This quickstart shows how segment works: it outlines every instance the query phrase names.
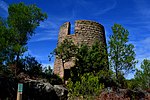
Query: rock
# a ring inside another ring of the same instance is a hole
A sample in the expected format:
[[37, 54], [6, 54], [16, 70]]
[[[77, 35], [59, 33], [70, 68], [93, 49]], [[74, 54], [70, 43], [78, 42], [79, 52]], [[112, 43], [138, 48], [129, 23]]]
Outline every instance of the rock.
[[52, 85], [49, 83], [44, 83], [45, 88], [46, 92], [49, 92], [54, 89]]
[[27, 79], [29, 80], [25, 80], [24, 83], [24, 94], [26, 94], [22, 96], [27, 99], [24, 100], [31, 98], [29, 99], [40, 100], [51, 100], [56, 99], [54, 100], [59, 100], [59, 98], [56, 93], [53, 86], [48, 82], [47, 82], [44, 80], [37, 80]]
[[[67, 97], [67, 89], [60, 85], [56, 85], [54, 86], [50, 84], [47, 80], [43, 79], [35, 79], [37, 80], [31, 79], [24, 77], [25, 76], [24, 74], [20, 74], [21, 77], [14, 78], [10, 77], [6, 77], [0, 76], [0, 100], [5, 100], [7, 99], [12, 100], [16, 100], [16, 95], [17, 97], [16, 92], [17, 94], [18, 83], [23, 83], [23, 89], [22, 100], [68, 100], [66, 99]], [[17, 80], [18, 78], [22, 80]], [[25, 78], [27, 79], [25, 80], [24, 80]]]
[[67, 100], [67, 98], [68, 90], [62, 85], [54, 85], [54, 89], [57, 95], [60, 99], [61, 100]]
[[45, 80], [41, 79], [42, 80], [36, 80], [28, 79], [27, 81], [26, 79], [24, 83], [26, 88], [25, 87], [26, 92], [29, 91], [33, 94], [28, 93], [27, 95], [29, 95], [36, 100], [54, 100], [52, 99], [59, 100], [67, 100], [67, 96], [68, 92], [66, 88], [62, 85], [54, 85], [54, 86], [50, 84], [50, 83]]
[[97, 100], [150, 100], [150, 93], [140, 90], [135, 90], [137, 91], [126, 89], [118, 89], [118, 91], [112, 91], [110, 92], [104, 91], [100, 94], [98, 98], [95, 99]]

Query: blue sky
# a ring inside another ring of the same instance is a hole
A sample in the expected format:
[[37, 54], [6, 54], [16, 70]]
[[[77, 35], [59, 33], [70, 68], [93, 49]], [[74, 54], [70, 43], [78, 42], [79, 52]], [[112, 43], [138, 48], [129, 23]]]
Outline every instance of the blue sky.
[[[108, 41], [111, 32], [112, 34], [111, 27], [115, 23], [121, 24], [124, 28], [128, 29], [129, 33], [130, 33], [129, 38], [129, 42], [135, 45], [136, 58], [139, 62], [137, 65], [138, 68], [141, 62], [144, 58], [150, 59], [150, 5], [150, 0], [0, 0], [0, 16], [4, 17], [8, 17], [8, 13], [7, 9], [9, 4], [23, 2], [26, 4], [35, 4], [45, 12], [48, 14], [48, 19], [44, 22], [36, 29], [36, 33], [31, 39], [28, 43], [28, 53], [36, 57], [41, 63], [45, 65], [49, 65], [53, 66], [54, 61], [49, 62], [48, 57], [49, 53], [56, 47], [59, 28], [63, 23], [68, 21], [71, 22], [73, 28], [74, 21], [79, 19], [92, 20], [96, 21], [102, 24], [105, 27], [106, 37]], [[129, 76], [132, 77], [132, 75]]]

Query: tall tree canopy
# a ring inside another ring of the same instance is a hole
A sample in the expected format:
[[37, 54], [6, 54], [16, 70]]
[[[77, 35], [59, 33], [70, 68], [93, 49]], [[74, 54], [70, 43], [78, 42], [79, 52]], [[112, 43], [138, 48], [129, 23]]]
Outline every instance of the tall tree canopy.
[[19, 58], [18, 58], [21, 53], [24, 52], [24, 51], [25, 50], [21, 51], [22, 47], [24, 47], [27, 43], [28, 39], [34, 34], [34, 31], [37, 26], [39, 26], [39, 25], [42, 20], [43, 22], [46, 17], [47, 19], [47, 15], [44, 13], [42, 13], [40, 9], [35, 5], [25, 5], [24, 3], [21, 3], [17, 4], [13, 4], [9, 6], [8, 11], [9, 14], [8, 19], [8, 26], [11, 28], [13, 28], [18, 36], [16, 39], [16, 40], [18, 44], [17, 49], [18, 47], [17, 53], [17, 58], [16, 56], [17, 61]]
[[128, 42], [128, 37], [129, 33], [128, 30], [124, 29], [121, 25], [117, 24], [113, 24], [115, 25], [112, 27], [113, 34], [110, 36], [109, 45], [109, 51], [110, 63], [111, 67], [115, 70], [117, 80], [120, 72], [121, 73], [124, 75], [125, 73], [133, 70], [137, 61], [135, 59], [135, 53], [133, 49], [134, 49], [134, 45], [133, 45], [129, 43]]
[[19, 45], [24, 45], [26, 44], [28, 39], [33, 35], [34, 31], [35, 30], [38, 25], [39, 27], [40, 22], [46, 20], [44, 19], [48, 17], [47, 16], [44, 12], [43, 14], [40, 9], [35, 5], [25, 5], [24, 3], [20, 3], [18, 4], [13, 4], [9, 6], [8, 11], [9, 14], [8, 19], [8, 25], [9, 27], [14, 29], [15, 30], [18, 35], [19, 33], [19, 38], [16, 40], [21, 44]]
[[15, 68], [17, 68], [20, 56], [24, 55], [23, 54], [27, 49], [26, 45], [27, 43], [27, 42], [35, 32], [35, 28], [36, 30], [37, 26], [39, 26], [41, 21], [44, 21], [47, 17], [46, 13], [42, 13], [40, 9], [35, 5], [25, 5], [24, 3], [21, 3], [17, 4], [13, 4], [9, 5], [8, 10], [8, 17], [5, 23], [4, 22], [3, 20], [0, 20], [0, 42], [0, 64], [2, 65], [0, 66], [8, 64], [6, 65], [14, 64], [12, 65], [17, 67]]
[[17, 37], [17, 35], [13, 29], [8, 27], [7, 21], [1, 18], [0, 23], [0, 65], [1, 67], [8, 62], [12, 61], [14, 57], [13, 51], [14, 52], [16, 48], [16, 47], [18, 44], [15, 40]]

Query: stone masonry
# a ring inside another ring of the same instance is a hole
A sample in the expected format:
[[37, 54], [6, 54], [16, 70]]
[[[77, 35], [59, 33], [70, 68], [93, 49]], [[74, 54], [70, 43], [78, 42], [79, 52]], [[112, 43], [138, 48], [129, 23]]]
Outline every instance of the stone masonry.
[[[70, 22], [67, 22], [63, 24], [60, 28], [58, 40], [58, 44], [60, 44], [63, 40], [67, 38], [67, 39], [71, 39], [75, 44], [79, 44], [79, 45], [83, 43], [89, 45], [87, 46], [91, 46], [95, 41], [96, 40], [98, 40], [102, 42], [105, 47], [106, 45], [106, 41], [104, 27], [100, 24], [96, 22], [87, 20], [77, 20], [75, 23], [74, 34], [70, 34], [70, 26], [71, 28]], [[62, 78], [64, 77], [65, 69], [70, 69], [74, 65], [73, 61], [71, 61], [65, 62], [64, 66], [64, 70], [63, 68], [61, 60], [56, 57], [54, 65], [54, 74], [56, 74], [60, 76]]]

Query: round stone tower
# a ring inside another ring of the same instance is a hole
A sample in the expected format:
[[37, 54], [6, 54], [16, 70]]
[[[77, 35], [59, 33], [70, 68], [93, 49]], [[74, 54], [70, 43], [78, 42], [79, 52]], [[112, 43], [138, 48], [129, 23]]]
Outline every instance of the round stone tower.
[[[70, 22], [67, 22], [63, 24], [60, 28], [58, 40], [58, 44], [60, 44], [65, 38], [69, 39], [73, 39], [72, 40], [75, 44], [79, 44], [79, 45], [83, 43], [89, 45], [87, 46], [92, 46], [92, 45], [96, 40], [101, 41], [104, 46], [106, 47], [106, 41], [104, 27], [100, 24], [96, 22], [87, 20], [77, 20], [75, 23], [74, 34], [70, 34], [70, 26], [71, 28]], [[61, 60], [56, 57], [54, 65], [54, 74], [56, 74], [60, 76], [62, 78], [67, 74], [69, 73], [69, 69], [74, 65], [73, 61], [65, 62], [64, 70], [63, 68]]]

